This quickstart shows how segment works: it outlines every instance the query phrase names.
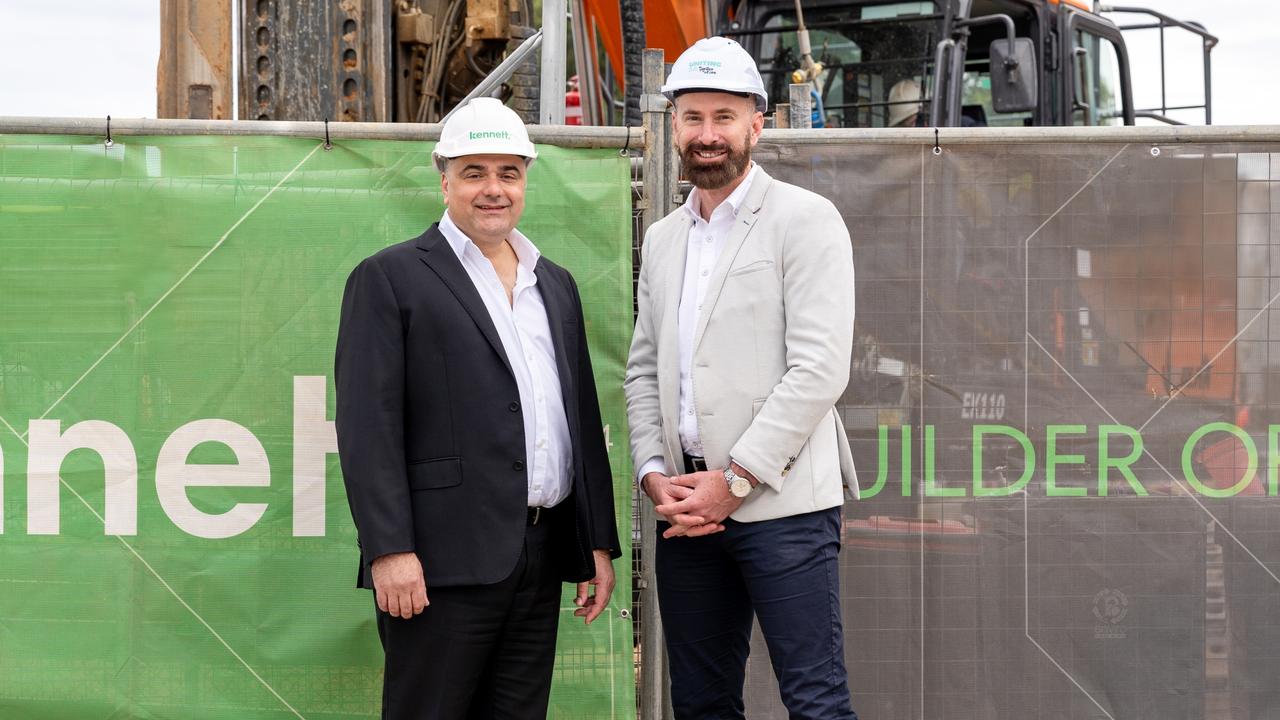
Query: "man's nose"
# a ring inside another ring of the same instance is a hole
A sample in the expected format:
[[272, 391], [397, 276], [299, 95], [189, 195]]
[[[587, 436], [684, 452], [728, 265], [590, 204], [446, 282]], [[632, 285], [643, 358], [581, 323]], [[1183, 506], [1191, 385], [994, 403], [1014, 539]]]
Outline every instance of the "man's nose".
[[499, 179], [496, 175], [491, 175], [486, 177], [482, 189], [482, 193], [487, 197], [499, 197], [502, 193], [502, 185]]
[[704, 145], [709, 145], [716, 144], [719, 140], [719, 136], [713, 123], [709, 121], [704, 121], [698, 125], [698, 129], [697, 140]]

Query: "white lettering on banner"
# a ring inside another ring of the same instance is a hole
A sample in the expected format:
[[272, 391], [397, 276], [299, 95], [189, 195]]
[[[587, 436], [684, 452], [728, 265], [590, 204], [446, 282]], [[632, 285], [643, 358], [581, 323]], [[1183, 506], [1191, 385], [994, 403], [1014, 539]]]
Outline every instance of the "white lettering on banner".
[[[156, 492], [161, 506], [177, 527], [194, 536], [213, 539], [232, 537], [244, 532], [257, 523], [267, 508], [267, 503], [238, 503], [223, 514], [210, 514], [197, 509], [191, 502], [186, 491], [186, 487], [266, 487], [270, 485], [270, 467], [265, 450], [255, 436], [241, 425], [223, 419], [205, 419], [187, 423], [169, 436], [159, 452], [155, 473]], [[187, 464], [187, 457], [197, 446], [210, 442], [221, 443], [230, 448], [238, 461], [234, 464]]]
[[135, 535], [137, 531], [137, 460], [131, 440], [119, 427], [105, 421], [85, 421], [77, 423], [61, 434], [59, 420], [31, 420], [29, 426], [28, 491], [28, 533], [34, 535], [57, 535], [60, 531], [60, 470], [65, 457], [76, 449], [89, 449], [98, 453], [103, 460], [105, 491], [104, 531], [112, 535]]
[[[178, 529], [201, 538], [229, 538], [246, 532], [262, 519], [269, 503], [236, 503], [227, 511], [213, 515], [194, 507], [186, 491], [191, 487], [268, 487], [271, 483], [271, 464], [259, 439], [249, 429], [225, 419], [201, 419], [184, 424], [167, 438], [158, 453], [155, 470], [156, 493], [162, 509]], [[130, 438], [119, 426], [100, 420], [80, 421], [62, 433], [60, 420], [30, 420], [29, 427], [27, 533], [34, 535], [58, 535], [60, 531], [61, 468], [66, 457], [78, 449], [92, 450], [101, 457], [104, 469], [104, 533], [108, 535], [137, 535], [137, 454]], [[327, 378], [323, 376], [297, 376], [293, 378], [293, 536], [314, 537], [325, 536], [327, 455], [337, 453], [336, 424], [327, 418]], [[232, 450], [236, 462], [227, 464], [194, 464], [186, 462], [192, 451], [203, 443], [218, 443]], [[3, 507], [4, 455], [0, 447], [0, 507]], [[0, 534], [4, 533], [3, 516], [0, 512]]]
[[335, 422], [326, 419], [327, 378], [323, 376], [294, 376], [293, 456], [294, 485], [293, 490], [293, 535], [298, 537], [311, 536], [324, 536], [326, 516], [325, 511], [326, 463], [327, 455], [338, 453]]

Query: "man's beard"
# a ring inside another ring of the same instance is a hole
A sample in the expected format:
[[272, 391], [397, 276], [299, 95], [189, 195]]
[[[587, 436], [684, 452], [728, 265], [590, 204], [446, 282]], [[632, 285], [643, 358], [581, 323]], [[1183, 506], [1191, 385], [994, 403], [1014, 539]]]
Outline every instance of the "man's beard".
[[[750, 162], [749, 140], [745, 138], [740, 149], [729, 143], [719, 143], [711, 145], [705, 145], [696, 141], [690, 141], [680, 154], [684, 174], [694, 187], [707, 190], [714, 190], [722, 188], [743, 175]], [[701, 151], [719, 151], [727, 149], [727, 153], [718, 163], [710, 164], [694, 156]]]

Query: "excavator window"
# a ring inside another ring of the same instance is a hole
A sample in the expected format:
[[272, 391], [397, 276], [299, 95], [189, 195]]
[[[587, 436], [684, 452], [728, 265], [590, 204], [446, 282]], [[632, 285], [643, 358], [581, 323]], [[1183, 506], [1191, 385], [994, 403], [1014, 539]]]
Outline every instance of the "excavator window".
[[990, 64], [986, 58], [978, 60], [970, 59], [965, 64], [962, 93], [962, 125], [977, 127], [1018, 127], [1034, 125], [1034, 114], [1030, 111], [1014, 113], [998, 113], [994, 109], [991, 97], [991, 85]]
[[[1034, 112], [1000, 113], [995, 111], [992, 100], [989, 49], [992, 41], [1007, 38], [1007, 30], [999, 23], [986, 23], [971, 27], [967, 45], [961, 91], [961, 125], [967, 127], [1018, 127], [1036, 125], [1037, 121]], [[1002, 14], [1012, 18], [1018, 36], [1030, 38], [1039, 44], [1041, 26], [1031, 5], [1018, 1], [1000, 0], [983, 0], [974, 4], [973, 17]]]
[[1072, 33], [1074, 43], [1073, 68], [1072, 124], [1078, 126], [1112, 126], [1124, 124], [1123, 102], [1120, 64], [1115, 45], [1110, 40], [1084, 30], [1077, 30]]
[[[933, 2], [908, 1], [874, 5], [854, 4], [804, 10], [815, 59], [826, 68], [818, 80], [827, 127], [883, 127], [908, 124], [928, 126], [928, 107], [932, 92], [934, 49], [940, 38], [943, 17]], [[760, 68], [772, 101], [787, 97], [791, 73], [800, 67], [794, 10], [780, 9], [764, 17], [757, 30], [739, 32], [739, 38], [760, 61]], [[913, 92], [899, 92], [890, 100], [892, 89], [909, 80]]]

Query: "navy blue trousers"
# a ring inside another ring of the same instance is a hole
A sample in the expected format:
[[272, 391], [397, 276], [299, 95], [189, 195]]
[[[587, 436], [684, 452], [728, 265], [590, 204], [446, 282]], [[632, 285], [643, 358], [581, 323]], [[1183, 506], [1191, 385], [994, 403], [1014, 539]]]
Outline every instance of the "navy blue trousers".
[[724, 532], [705, 537], [662, 539], [661, 534], [669, 525], [659, 522], [655, 564], [661, 615], [666, 636], [674, 711], [677, 720], [716, 720], [745, 718], [743, 691], [753, 615], [758, 618], [780, 689], [781, 699], [792, 720], [857, 720], [851, 704], [844, 661], [837, 556], [840, 546], [840, 507], [797, 516], [750, 523], [726, 520]]

